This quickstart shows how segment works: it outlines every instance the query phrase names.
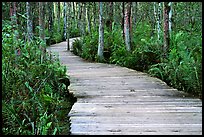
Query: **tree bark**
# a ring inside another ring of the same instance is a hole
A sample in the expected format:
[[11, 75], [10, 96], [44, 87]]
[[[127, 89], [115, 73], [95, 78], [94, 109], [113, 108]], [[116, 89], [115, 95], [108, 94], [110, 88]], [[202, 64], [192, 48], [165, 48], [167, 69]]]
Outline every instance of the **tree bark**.
[[157, 36], [158, 41], [160, 41], [161, 37], [160, 35], [161, 33], [161, 2], [158, 3], [158, 6], [156, 1], [155, 3], [154, 1], [154, 14], [156, 22], [155, 28]]
[[82, 10], [81, 8], [82, 12], [81, 11], [82, 14], [81, 24], [82, 32], [82, 36], [85, 36], [86, 30], [86, 3], [84, 3], [86, 2], [82, 3]]
[[168, 7], [169, 5], [169, 32], [171, 35], [172, 27], [172, 2], [169, 2]]
[[113, 17], [113, 2], [110, 2], [109, 5], [109, 30], [112, 31], [112, 27]]
[[53, 22], [54, 18], [53, 20], [54, 15], [53, 17], [53, 11], [54, 7], [53, 6], [53, 2], [48, 2], [48, 12], [49, 16], [48, 21], [49, 24], [48, 24], [49, 38], [50, 36], [49, 42], [49, 46], [51, 44], [50, 41], [53, 35]]
[[166, 58], [169, 47], [169, 17], [168, 19], [169, 15], [169, 9], [168, 2], [164, 2], [163, 12], [164, 22], [164, 38], [163, 53], [163, 57]]
[[88, 33], [91, 34], [91, 27], [90, 14], [90, 6], [91, 5], [87, 4], [87, 20], [88, 24], [87, 22], [88, 28]]
[[99, 40], [98, 51], [98, 55], [99, 61], [103, 60], [104, 56], [103, 57], [104, 43], [104, 33], [103, 18], [103, 3], [101, 2], [99, 2]]
[[77, 26], [76, 23], [77, 25], [76, 20], [76, 15], [75, 10], [76, 12], [75, 7], [75, 3], [73, 1], [72, 3], [73, 7], [72, 5], [73, 9], [73, 21], [75, 25], [74, 28], [77, 28]]
[[32, 13], [31, 10], [30, 6], [30, 2], [26, 2], [26, 6], [27, 20], [27, 37], [28, 41], [31, 41], [33, 38], [33, 24], [32, 26], [33, 22], [32, 24], [31, 13]]
[[131, 6], [130, 2], [127, 2], [125, 10], [124, 26], [125, 30], [125, 42], [127, 51], [130, 51], [131, 49], [130, 40], [131, 42], [130, 33], [130, 10], [131, 10], [130, 6]]
[[70, 16], [71, 12], [71, 7], [70, 9], [71, 5], [71, 1], [70, 3], [68, 2], [67, 1], [68, 8], [69, 6], [68, 11], [67, 22], [66, 23], [67, 27], [66, 31], [67, 39], [67, 51], [71, 50], [70, 49], [69, 40], [70, 34], [69, 36], [70, 31], [70, 27], [69, 22], [71, 23], [70, 19], [71, 21], [70, 17], [72, 16]]
[[63, 11], [64, 17], [64, 34], [63, 32], [64, 36], [65, 41], [67, 37], [67, 4], [68, 3], [64, 2], [64, 13]]
[[10, 13], [11, 21], [13, 25], [14, 37], [13, 37], [15, 41], [17, 40], [19, 36], [18, 31], [18, 26], [16, 12], [17, 14], [17, 8], [16, 4], [17, 6], [16, 2], [11, 2], [10, 9]]
[[40, 37], [43, 41], [43, 43], [41, 43], [40, 48], [42, 51], [41, 59], [41, 63], [42, 63], [45, 57], [46, 50], [45, 46], [46, 44], [45, 39], [44, 24], [44, 2], [39, 2], [39, 22], [40, 30], [39, 31]]
[[125, 20], [124, 22], [125, 18], [125, 2], [122, 2], [122, 28], [123, 32], [122, 30], [123, 38], [125, 41], [125, 25], [124, 27]]
[[60, 33], [60, 2], [58, 2], [58, 10], [57, 14], [58, 12], [57, 16], [58, 24], [58, 28], [57, 26], [58, 30], [57, 28], [58, 33]]

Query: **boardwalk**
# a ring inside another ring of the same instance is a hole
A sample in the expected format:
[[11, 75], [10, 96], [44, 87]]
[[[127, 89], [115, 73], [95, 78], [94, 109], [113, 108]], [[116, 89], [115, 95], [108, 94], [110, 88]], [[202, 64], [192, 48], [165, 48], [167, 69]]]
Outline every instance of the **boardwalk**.
[[[71, 53], [66, 51], [66, 42], [61, 42], [61, 43], [53, 45], [49, 48], [52, 52], [56, 52], [59, 54], [60, 60], [68, 69], [68, 74], [70, 77], [71, 84], [69, 88], [77, 98], [77, 102], [73, 106], [69, 114], [71, 123], [71, 134], [76, 135], [109, 135], [113, 134], [124, 135], [196, 135], [202, 135], [202, 100], [190, 97], [186, 94], [170, 87], [160, 80], [149, 76], [148, 74], [139, 72], [131, 69], [114, 65], [98, 63], [92, 63], [85, 61]], [[73, 39], [71, 39], [70, 44], [72, 43]]]

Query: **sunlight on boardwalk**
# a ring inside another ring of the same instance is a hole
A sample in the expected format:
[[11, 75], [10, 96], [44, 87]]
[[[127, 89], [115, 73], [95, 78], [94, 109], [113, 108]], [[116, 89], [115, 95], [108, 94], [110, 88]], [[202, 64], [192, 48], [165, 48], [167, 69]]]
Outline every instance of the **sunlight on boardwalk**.
[[[202, 135], [202, 101], [199, 99], [190, 97], [187, 94], [170, 87], [160, 80], [156, 78], [151, 77], [147, 74], [123, 67], [108, 64], [98, 63], [90, 63], [76, 56], [70, 52], [66, 51], [66, 42], [61, 42], [61, 43], [53, 45], [49, 48], [52, 52], [56, 52], [59, 54], [60, 60], [68, 69], [68, 75], [70, 76], [71, 84], [69, 88], [77, 98], [77, 102], [73, 106], [69, 114], [71, 122], [71, 134], [76, 135], [108, 135], [112, 134], [125, 135], [171, 135]], [[73, 40], [69, 40], [71, 45]]]

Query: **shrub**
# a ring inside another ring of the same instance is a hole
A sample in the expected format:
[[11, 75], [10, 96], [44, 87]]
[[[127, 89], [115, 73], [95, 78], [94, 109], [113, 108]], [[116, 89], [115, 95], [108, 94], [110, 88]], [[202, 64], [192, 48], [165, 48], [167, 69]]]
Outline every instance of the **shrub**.
[[65, 121], [60, 119], [60, 110], [63, 106], [66, 101], [68, 108], [73, 104], [72, 100], [64, 98], [60, 93], [64, 91], [63, 85], [57, 81], [58, 79], [66, 75], [66, 67], [62, 66], [61, 65], [58, 58], [50, 58], [49, 54], [46, 54], [46, 57], [43, 62], [40, 57], [42, 52], [39, 48], [39, 44], [42, 44], [40, 39], [37, 40], [30, 43], [28, 43], [21, 39], [13, 40], [12, 27], [7, 23], [3, 21], [2, 36], [2, 132], [6, 135], [11, 134], [26, 135], [36, 135], [59, 134], [62, 130], [63, 125], [59, 122]]

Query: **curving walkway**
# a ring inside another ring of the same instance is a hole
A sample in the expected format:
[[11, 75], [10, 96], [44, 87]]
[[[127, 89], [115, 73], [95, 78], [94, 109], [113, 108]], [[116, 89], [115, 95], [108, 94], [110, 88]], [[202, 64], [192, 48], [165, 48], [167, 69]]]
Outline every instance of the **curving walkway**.
[[[196, 135], [202, 135], [202, 102], [200, 99], [189, 97], [187, 94], [167, 86], [164, 82], [147, 74], [123, 67], [110, 64], [96, 63], [91, 63], [84, 60], [70, 52], [66, 51], [66, 42], [62, 42], [47, 48], [54, 53], [58, 52], [61, 63], [67, 66], [68, 70], [68, 74], [70, 77], [71, 84], [69, 88], [70, 92], [73, 92], [74, 96], [77, 97], [77, 101], [73, 106], [68, 116], [70, 117], [71, 125], [71, 135], [109, 135], [113, 134], [124, 135]], [[74, 39], [70, 39], [70, 44], [72, 43]]]

